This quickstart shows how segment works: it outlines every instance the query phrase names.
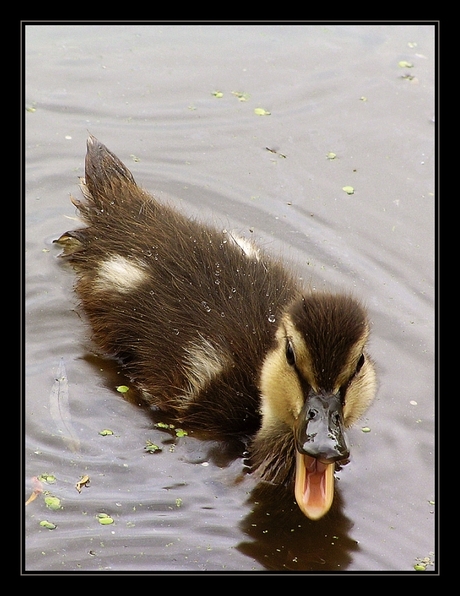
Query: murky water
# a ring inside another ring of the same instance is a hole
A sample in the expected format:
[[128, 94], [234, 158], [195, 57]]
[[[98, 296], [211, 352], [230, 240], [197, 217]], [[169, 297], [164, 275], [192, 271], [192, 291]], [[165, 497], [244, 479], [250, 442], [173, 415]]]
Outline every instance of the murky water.
[[[426, 571], [434, 570], [435, 528], [434, 255], [434, 31], [431, 25], [401, 26], [362, 25], [324, 26], [133, 26], [27, 26], [26, 31], [26, 80], [25, 151], [26, 158], [25, 453], [24, 501], [31, 496], [40, 476], [42, 492], [24, 508], [25, 570], [73, 572], [112, 571], [412, 571], [418, 560], [428, 557]], [[351, 290], [367, 302], [373, 324], [371, 351], [379, 369], [379, 397], [362, 421], [351, 431], [352, 461], [337, 474], [337, 494], [333, 510], [322, 521], [310, 522], [300, 513], [291, 496], [276, 489], [261, 494], [250, 475], [243, 476], [242, 445], [224, 445], [156, 427], [157, 419], [114, 389], [124, 381], [114, 365], [94, 355], [72, 291], [73, 272], [57, 260], [59, 249], [51, 242], [74, 225], [69, 193], [78, 196], [88, 131], [95, 135], [128, 165], [139, 184], [187, 212], [259, 241], [265, 248], [293, 262], [313, 286]], [[60, 510], [47, 508], [45, 495], [60, 498]], [[146, 440], [163, 447], [159, 453], [146, 452]], [[91, 481], [78, 492], [74, 485], [86, 474]], [[111, 516], [115, 523], [101, 526], [99, 513]], [[341, 190], [346, 185], [356, 189], [352, 196]], [[60, 391], [61, 411], [56, 410], [56, 392]], [[44, 520], [57, 526], [51, 530], [39, 524]], [[266, 110], [270, 115], [255, 115], [254, 108]], [[113, 435], [98, 434], [108, 428]]]

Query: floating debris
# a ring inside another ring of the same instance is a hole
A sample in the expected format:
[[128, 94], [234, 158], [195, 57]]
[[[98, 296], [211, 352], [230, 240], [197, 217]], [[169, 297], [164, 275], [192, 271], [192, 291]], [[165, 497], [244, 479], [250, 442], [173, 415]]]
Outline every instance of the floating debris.
[[268, 147], [266, 147], [266, 151], [267, 150], [272, 153], [277, 155], [282, 158], [286, 158], [286, 155], [281, 153], [274, 149], [272, 149]]
[[80, 480], [76, 483], [75, 487], [78, 492], [81, 493], [81, 490], [83, 486], [88, 487], [90, 482], [90, 479], [88, 475], [85, 475], [80, 478]]
[[433, 558], [435, 554], [431, 552], [430, 551], [429, 556], [421, 558], [416, 558], [416, 562], [414, 565], [414, 569], [417, 571], [425, 571], [428, 565], [429, 566], [433, 566], [434, 562]]
[[25, 505], [27, 505], [35, 500], [39, 494], [43, 493], [43, 487], [42, 483], [38, 477], [32, 477], [33, 492], [32, 493], [26, 502]]

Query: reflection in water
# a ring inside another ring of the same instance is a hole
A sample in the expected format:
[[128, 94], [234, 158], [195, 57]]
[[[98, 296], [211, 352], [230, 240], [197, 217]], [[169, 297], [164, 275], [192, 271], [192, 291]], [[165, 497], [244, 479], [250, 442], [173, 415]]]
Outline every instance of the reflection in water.
[[[164, 423], [176, 427], [177, 423], [173, 417], [154, 407], [149, 407], [143, 402], [139, 393], [134, 387], [130, 386], [130, 380], [123, 375], [115, 361], [92, 354], [85, 354], [84, 360], [96, 368], [104, 387], [112, 391], [116, 386], [123, 385], [130, 387], [129, 391], [120, 394], [120, 398], [145, 411], [147, 416], [151, 419], [153, 424]], [[216, 440], [216, 436], [211, 436], [202, 430], [192, 430], [187, 428], [187, 433], [197, 439], [197, 447], [186, 458], [186, 462], [193, 463], [210, 462], [220, 468], [225, 468], [237, 458], [242, 457], [245, 451], [245, 443], [235, 439], [231, 441], [225, 440]], [[165, 434], [169, 434], [174, 438], [175, 432], [160, 428]], [[100, 372], [104, 371], [103, 376]]]
[[[317, 521], [313, 521], [304, 516], [295, 502], [292, 489], [261, 482], [249, 494], [246, 505], [251, 506], [251, 511], [240, 524], [240, 529], [247, 538], [235, 547], [240, 553], [256, 561], [267, 570], [308, 571], [345, 571], [352, 560], [352, 554], [360, 548], [348, 535], [353, 523], [342, 514], [342, 497], [336, 483], [333, 507], [325, 517]], [[227, 468], [240, 457], [243, 462], [245, 444], [241, 441], [221, 441], [211, 438], [202, 432], [188, 431], [195, 440], [189, 444], [178, 465], [209, 463], [221, 469]], [[115, 362], [88, 353], [84, 360], [94, 366], [105, 386], [113, 390], [114, 386], [130, 383], [120, 372]], [[119, 397], [143, 409], [154, 425], [160, 422], [174, 425], [174, 421], [160, 411], [143, 405], [135, 390], [131, 390]], [[232, 490], [248, 476], [245, 472], [227, 480], [227, 489]], [[171, 434], [171, 440], [165, 439], [161, 445], [166, 445], [173, 441], [174, 431], [163, 430], [165, 436]], [[180, 476], [180, 469], [175, 472]]]
[[342, 501], [339, 491], [336, 490], [333, 507], [325, 517], [317, 521], [310, 520], [303, 515], [294, 501], [291, 493], [278, 487], [267, 485], [259, 485], [251, 494], [250, 500], [255, 503], [254, 509], [241, 524], [241, 528], [248, 537], [248, 541], [242, 542], [237, 546], [241, 552], [255, 559], [268, 570], [325, 571], [345, 571], [352, 560], [352, 553], [359, 549], [358, 544], [347, 535], [353, 525], [342, 513]]
[[[292, 490], [260, 482], [249, 494], [246, 504], [252, 509], [239, 525], [241, 532], [248, 538], [238, 543], [236, 549], [242, 554], [256, 561], [266, 570], [307, 571], [345, 571], [352, 561], [352, 555], [359, 550], [358, 544], [348, 536], [352, 523], [342, 512], [342, 499], [337, 483], [332, 509], [325, 517], [317, 521], [313, 521], [304, 516], [295, 502]], [[208, 462], [217, 468], [224, 469], [240, 458], [242, 469], [245, 446], [242, 441], [218, 441], [202, 433], [190, 431], [189, 435], [195, 439], [189, 443], [186, 451], [170, 470], [173, 478], [181, 478], [183, 473], [178, 466]], [[96, 368], [104, 385], [112, 390], [117, 385], [130, 383], [120, 372], [115, 362], [88, 353], [84, 359]], [[166, 417], [162, 412], [141, 406], [154, 425], [161, 422], [174, 424], [174, 420]], [[237, 474], [226, 482], [225, 490], [238, 492], [238, 485], [248, 474]], [[140, 400], [134, 390], [119, 396], [136, 406], [140, 406]], [[167, 437], [161, 445], [169, 445]], [[170, 432], [164, 428], [163, 432], [166, 437]], [[171, 431], [171, 443], [175, 432]], [[222, 517], [226, 515], [226, 511], [221, 511]], [[188, 515], [194, 515], [191, 510]]]

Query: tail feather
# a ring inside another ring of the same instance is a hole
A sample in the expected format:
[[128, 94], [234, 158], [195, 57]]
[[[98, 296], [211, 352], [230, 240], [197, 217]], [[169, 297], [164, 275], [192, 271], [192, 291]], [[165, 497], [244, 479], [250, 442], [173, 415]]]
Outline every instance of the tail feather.
[[100, 187], [115, 186], [122, 184], [130, 183], [136, 186], [135, 181], [131, 173], [121, 161], [99, 141], [94, 136], [90, 135], [87, 141], [87, 151], [85, 161], [85, 178], [84, 183], [91, 195], [98, 194]]
[[79, 180], [84, 201], [71, 197], [72, 202], [78, 210], [81, 221], [88, 226], [80, 229], [67, 232], [54, 242], [64, 247], [62, 256], [71, 257], [71, 262], [83, 261], [87, 250], [91, 245], [93, 251], [103, 250], [103, 240], [109, 238], [112, 245], [118, 241], [122, 242], [135, 228], [143, 225], [145, 211], [153, 213], [158, 207], [154, 198], [137, 185], [132, 174], [124, 164], [96, 138], [90, 135], [87, 141], [87, 151], [85, 159], [85, 176]]

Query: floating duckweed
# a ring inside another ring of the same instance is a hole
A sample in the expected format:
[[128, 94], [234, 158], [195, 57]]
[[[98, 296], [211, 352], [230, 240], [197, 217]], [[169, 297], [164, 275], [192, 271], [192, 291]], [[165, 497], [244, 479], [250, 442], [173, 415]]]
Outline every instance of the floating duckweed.
[[328, 152], [326, 156], [328, 158], [326, 159], [332, 160], [336, 158], [336, 154], [332, 152]]
[[61, 507], [61, 500], [57, 497], [52, 496], [49, 496], [45, 497], [45, 504], [49, 509], [54, 510], [59, 510]]
[[174, 430], [176, 431], [175, 432], [177, 437], [183, 437], [188, 435], [188, 432], [182, 429], [178, 428]]
[[109, 436], [114, 434], [112, 430], [108, 429], [104, 429], [98, 432], [102, 436]]
[[38, 475], [38, 480], [42, 482], [44, 482], [48, 484], [54, 484], [56, 481], [56, 479], [54, 475], [43, 474], [39, 476]]
[[239, 101], [247, 101], [250, 97], [251, 96], [247, 93], [238, 92], [232, 91], [232, 95], [233, 95], [238, 98]]
[[162, 450], [159, 446], [148, 440], [147, 439], [144, 449], [149, 453], [154, 453], [161, 452]]
[[345, 191], [348, 195], [350, 195], [354, 194], [354, 188], [351, 186], [345, 186], [341, 188], [343, 189], [341, 190]]
[[411, 63], [407, 61], [401, 60], [398, 64], [399, 67], [404, 68], [412, 68], [414, 65]]
[[271, 112], [268, 111], [262, 108], [255, 108], [254, 111], [255, 114], [258, 115], [262, 116], [271, 115]]
[[223, 97], [223, 93], [220, 91], [214, 91], [213, 90], [212, 95], [217, 98], [221, 98]]
[[370, 427], [362, 427], [362, 432], [367, 433], [371, 432], [371, 431]]
[[44, 521], [40, 521], [40, 526], [52, 530], [56, 528], [56, 525], [51, 522], [50, 522], [46, 520], [42, 520]]
[[125, 385], [121, 385], [117, 387], [116, 386], [116, 390], [121, 393], [125, 393], [129, 391], [129, 387]]
[[417, 557], [416, 562], [413, 567], [416, 571], [424, 571], [426, 570], [428, 566], [433, 566], [434, 564], [433, 559], [434, 553], [430, 551], [429, 556], [428, 556], [421, 558]]
[[98, 513], [96, 517], [101, 525], [109, 525], [115, 522], [114, 521], [108, 514], [104, 513]]
[[157, 428], [172, 429], [174, 428], [174, 425], [162, 422], [157, 422], [159, 423], [155, 423], [155, 425]]
[[176, 505], [177, 507], [181, 507], [182, 503], [182, 499], [180, 498], [176, 498]]

